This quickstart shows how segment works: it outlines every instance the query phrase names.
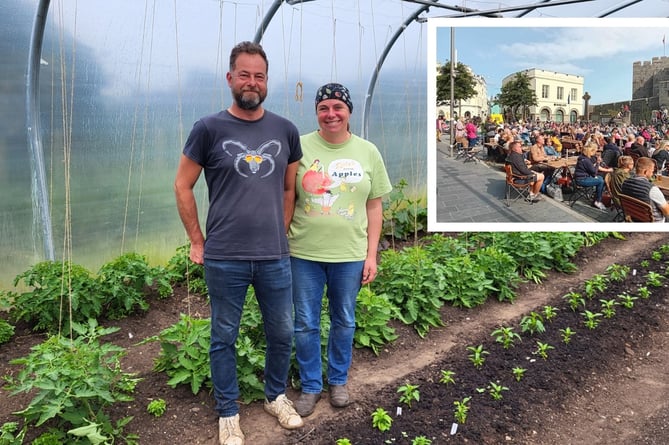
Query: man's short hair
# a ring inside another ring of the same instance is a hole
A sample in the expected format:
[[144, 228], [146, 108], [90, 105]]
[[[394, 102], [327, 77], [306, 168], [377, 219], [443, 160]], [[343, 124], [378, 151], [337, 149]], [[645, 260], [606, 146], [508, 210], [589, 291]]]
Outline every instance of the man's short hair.
[[238, 44], [231, 50], [229, 62], [229, 67], [230, 71], [234, 71], [237, 59], [240, 54], [245, 53], [251, 55], [260, 55], [265, 62], [266, 66], [266, 72], [268, 72], [268, 60], [265, 52], [261, 45], [250, 41], [243, 41]]
[[516, 140], [515, 140], [509, 143], [509, 149], [512, 150], [516, 147], [514, 146], [520, 146], [520, 141]]
[[644, 171], [650, 168], [650, 169], [654, 169], [656, 164], [654, 160], [650, 158], [646, 157], [640, 157], [636, 162], [636, 173], [639, 174], [643, 171]]

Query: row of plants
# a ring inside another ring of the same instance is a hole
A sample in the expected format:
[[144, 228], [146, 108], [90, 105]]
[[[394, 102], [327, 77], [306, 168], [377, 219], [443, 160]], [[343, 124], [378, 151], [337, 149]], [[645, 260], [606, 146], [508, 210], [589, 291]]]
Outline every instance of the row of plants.
[[[21, 443], [27, 428], [48, 427], [48, 431], [31, 443], [136, 443], [137, 438], [123, 433], [123, 428], [131, 419], [111, 420], [105, 411], [111, 404], [128, 402], [139, 379], [121, 370], [120, 359], [127, 351], [99, 340], [116, 329], [100, 327], [102, 320], [117, 319], [149, 308], [147, 296], [150, 292], [161, 298], [170, 297], [173, 286], [182, 284], [206, 297], [202, 268], [188, 261], [189, 246], [181, 246], [165, 267], [150, 267], [143, 256], [133, 253], [122, 255], [93, 274], [74, 264], [50, 262], [40, 263], [16, 278], [15, 285], [22, 284], [28, 290], [2, 293], [0, 297], [11, 321], [30, 323], [34, 329], [47, 332], [47, 340], [33, 348], [31, 354], [12, 363], [23, 367], [16, 377], [7, 378], [7, 389], [12, 394], [25, 393], [36, 394], [27, 408], [14, 413], [23, 418], [24, 425], [14, 432], [1, 433], [14, 438], [11, 444]], [[610, 234], [546, 233], [526, 234], [507, 233], [503, 234], [464, 234], [452, 238], [437, 234], [425, 237], [421, 243], [399, 251], [383, 251], [377, 282], [361, 290], [357, 312], [356, 347], [367, 347], [375, 352], [398, 337], [388, 323], [394, 318], [411, 325], [423, 336], [431, 327], [442, 325], [438, 310], [443, 304], [470, 307], [484, 303], [489, 296], [511, 302], [515, 297], [515, 287], [525, 279], [540, 280], [547, 269], [571, 271], [574, 267], [570, 260], [584, 245], [596, 242]], [[211, 386], [208, 360], [209, 320], [182, 315], [176, 324], [141, 342], [160, 341], [160, 354], [155, 360], [155, 370], [169, 375], [169, 386], [189, 385], [193, 394]], [[265, 346], [260, 311], [250, 288], [240, 329], [237, 350], [242, 401], [249, 402], [263, 398], [262, 376]], [[322, 323], [324, 338], [329, 328], [325, 302]], [[518, 249], [524, 243], [534, 244], [536, 248]], [[98, 384], [105, 379], [107, 386]]]
[[[612, 264], [607, 267], [605, 273], [592, 275], [578, 287], [561, 296], [562, 306], [547, 305], [524, 314], [512, 325], [495, 327], [489, 334], [489, 340], [484, 343], [466, 346], [462, 352], [466, 357], [453, 356], [449, 359], [455, 363], [467, 363], [480, 374], [480, 382], [475, 388], [458, 387], [458, 372], [453, 369], [439, 369], [437, 374], [425, 380], [447, 386], [452, 389], [451, 393], [461, 395], [451, 400], [440, 400], [440, 404], [452, 406], [452, 435], [462, 426], [466, 424], [469, 415], [486, 398], [495, 404], [500, 413], [505, 411], [504, 396], [512, 391], [528, 395], [528, 388], [523, 386], [523, 381], [533, 370], [527, 365], [538, 360], [549, 363], [553, 354], [569, 348], [575, 336], [593, 333], [605, 323], [615, 326], [617, 316], [633, 317], [632, 311], [637, 303], [646, 301], [663, 291], [669, 278], [669, 245], [663, 245], [652, 252], [651, 257], [640, 262], [637, 269], [628, 265]], [[370, 428], [381, 433], [392, 432], [394, 418], [390, 413], [396, 410], [398, 416], [412, 416], [398, 407], [411, 409], [421, 402], [420, 385], [414, 381], [408, 380], [396, 388], [397, 399], [389, 405], [377, 406], [368, 415]], [[482, 372], [489, 358], [494, 354], [505, 355], [505, 351], [518, 347], [521, 343], [525, 344], [524, 353], [519, 355], [524, 358], [517, 362], [499, 360], [506, 366]], [[378, 443], [400, 443], [407, 438], [407, 433], [396, 429], [390, 440], [388, 435], [378, 434]], [[413, 445], [429, 445], [437, 438], [418, 434], [409, 442]], [[340, 438], [335, 442], [339, 445], [352, 444], [351, 439]], [[566, 325], [558, 323], [561, 317], [568, 320]], [[555, 335], [547, 335], [551, 329], [556, 329]], [[649, 270], [654, 261], [657, 270]], [[547, 338], [560, 339], [551, 343]]]

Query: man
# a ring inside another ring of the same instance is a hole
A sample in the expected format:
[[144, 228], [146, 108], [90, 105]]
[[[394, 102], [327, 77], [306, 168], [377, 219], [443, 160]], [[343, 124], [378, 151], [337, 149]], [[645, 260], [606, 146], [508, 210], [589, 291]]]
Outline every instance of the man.
[[[286, 229], [288, 216], [294, 211], [283, 203], [293, 203], [297, 166], [302, 155], [298, 130], [291, 122], [263, 108], [262, 104], [267, 94], [268, 61], [263, 47], [251, 42], [242, 42], [232, 49], [226, 79], [234, 100], [228, 109], [202, 118], [195, 123], [185, 144], [178, 168], [174, 187], [178, 211], [191, 243], [190, 258], [193, 262], [204, 265], [211, 306], [211, 327], [210, 364], [217, 412], [219, 416], [219, 444], [224, 445], [243, 445], [244, 437], [239, 424], [238, 387], [235, 344], [238, 335], [240, 318], [248, 286], [253, 285], [265, 327], [267, 346], [265, 364], [265, 410], [277, 418], [281, 426], [288, 429], [299, 428], [304, 424], [285, 394], [293, 337], [292, 283]], [[209, 208], [206, 223], [206, 241], [201, 230], [193, 189], [203, 169], [209, 193]]]
[[514, 141], [509, 144], [509, 154], [507, 157], [506, 164], [511, 164], [513, 173], [519, 175], [529, 176], [528, 181], [532, 182], [532, 184], [528, 200], [534, 202], [540, 201], [542, 199], [540, 192], [544, 179], [544, 175], [540, 172], [535, 172], [529, 169], [522, 154], [522, 147], [520, 141]]
[[665, 217], [669, 215], [669, 205], [660, 189], [650, 182], [655, 166], [653, 159], [642, 157], [636, 161], [636, 176], [628, 179], [624, 182], [621, 188], [621, 193], [633, 197], [650, 204], [653, 211], [654, 222], [665, 222]]
[[555, 171], [555, 168], [548, 165], [547, 162], [555, 158], [546, 155], [545, 148], [545, 140], [543, 135], [539, 134], [535, 139], [535, 144], [530, 147], [530, 154], [531, 170], [543, 173], [547, 183], [550, 183], [551, 180]]
[[635, 141], [630, 148], [630, 153], [638, 155], [640, 157], [650, 157], [648, 150], [645, 145], [645, 138], [639, 135], [635, 139]]
[[621, 150], [615, 142], [614, 136], [609, 136], [606, 140], [606, 144], [604, 145], [601, 157], [603, 162], [605, 166], [609, 167], [614, 168], [618, 166], [618, 159], [622, 154]]

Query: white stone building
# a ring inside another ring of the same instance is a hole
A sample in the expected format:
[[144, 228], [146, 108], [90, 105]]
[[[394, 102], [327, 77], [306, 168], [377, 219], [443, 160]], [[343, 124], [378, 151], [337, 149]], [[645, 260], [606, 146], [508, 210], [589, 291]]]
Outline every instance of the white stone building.
[[[538, 105], [529, 108], [530, 119], [544, 121], [567, 122], [576, 122], [584, 113], [584, 77], [580, 76], [533, 68], [520, 71], [528, 77], [531, 89], [535, 91]], [[516, 72], [502, 79], [502, 86], [515, 78]]]

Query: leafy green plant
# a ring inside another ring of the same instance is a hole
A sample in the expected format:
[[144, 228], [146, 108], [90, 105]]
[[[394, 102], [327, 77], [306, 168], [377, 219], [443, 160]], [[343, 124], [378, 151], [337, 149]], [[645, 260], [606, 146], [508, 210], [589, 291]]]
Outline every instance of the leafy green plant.
[[390, 429], [392, 424], [393, 420], [390, 416], [387, 411], [380, 407], [378, 407], [372, 414], [372, 423], [373, 427], [378, 429], [379, 431], [384, 432]]
[[483, 365], [485, 361], [485, 355], [489, 355], [489, 352], [483, 349], [483, 345], [476, 346], [470, 346], [466, 349], [471, 352], [468, 355], [469, 360], [474, 364], [475, 368], [480, 369]]
[[383, 201], [383, 235], [390, 237], [394, 247], [394, 240], [405, 240], [412, 236], [417, 239], [419, 232], [426, 230], [427, 226], [427, 208], [422, 198], [413, 198], [406, 195], [405, 190], [409, 184], [403, 177], [393, 188], [389, 195], [388, 199]]
[[600, 321], [600, 318], [604, 315], [601, 313], [594, 313], [588, 310], [586, 310], [581, 314], [585, 317], [584, 323], [586, 327], [590, 329], [594, 329], [599, 325]]
[[360, 291], [357, 298], [356, 311], [356, 329], [354, 335], [354, 345], [359, 348], [364, 347], [370, 347], [376, 356], [379, 352], [379, 348], [399, 338], [394, 329], [388, 323], [392, 317], [393, 311], [393, 306], [390, 302], [385, 294], [377, 295], [373, 292], [369, 286], [365, 286]]
[[576, 292], [571, 291], [563, 296], [563, 297], [567, 302], [572, 311], [575, 311], [581, 306], [585, 307], [586, 303], [585, 300], [581, 294]]
[[622, 293], [624, 294], [619, 294], [617, 297], [620, 302], [620, 306], [621, 305], [627, 309], [631, 309], [634, 305], [634, 301], [638, 299], [638, 297], [630, 295], [626, 293]]
[[526, 371], [528, 371], [524, 368], [520, 367], [514, 367], [512, 370], [512, 372], [516, 381], [520, 382], [521, 380], [524, 376]]
[[0, 426], [0, 445], [22, 445], [24, 440], [27, 429], [25, 426], [21, 429], [19, 429], [19, 424], [16, 422], [6, 422]]
[[520, 324], [522, 332], [528, 332], [533, 335], [536, 333], [542, 333], [545, 331], [545, 327], [543, 323], [543, 317], [538, 313], [533, 311], [528, 315], [526, 315], [521, 318]]
[[454, 401], [455, 408], [454, 415], [455, 420], [459, 424], [465, 424], [467, 419], [468, 413], [470, 408], [469, 403], [472, 397], [465, 397], [461, 400]]
[[646, 274], [646, 284], [647, 286], [656, 287], [660, 287], [662, 286], [662, 282], [663, 276], [660, 274], [656, 272], [651, 271]]
[[509, 388], [498, 383], [490, 381], [488, 387], [488, 391], [491, 396], [494, 400], [502, 400], [503, 397], [502, 392], [507, 390], [508, 392]]
[[426, 437], [421, 435], [422, 436], [418, 436], [412, 440], [411, 445], [430, 445], [432, 444], [432, 440], [431, 440]]
[[455, 372], [451, 370], [442, 370], [441, 369], [440, 374], [439, 382], [445, 384], [443, 385], [454, 384], [455, 382], [455, 378], [454, 380]]
[[658, 250], [659, 251], [653, 251], [651, 254], [651, 259], [653, 259], [655, 261], [661, 261], [663, 253]]
[[471, 257], [477, 267], [483, 271], [484, 275], [492, 280], [490, 287], [497, 296], [497, 301], [506, 301], [513, 302], [516, 298], [516, 289], [522, 281], [521, 277], [518, 273], [518, 264], [510, 253], [502, 251], [496, 246], [488, 246], [477, 249], [471, 253]]
[[147, 412], [157, 417], [161, 417], [166, 412], [167, 406], [166, 402], [163, 398], [159, 398], [150, 401], [147, 406]]
[[207, 295], [208, 291], [204, 274], [204, 266], [192, 262], [189, 257], [190, 253], [190, 242], [177, 248], [174, 256], [168, 260], [166, 268], [166, 276], [174, 283], [187, 283], [187, 287], [190, 292], [202, 295]]
[[501, 343], [504, 349], [508, 349], [514, 346], [516, 341], [521, 341], [520, 335], [514, 331], [512, 327], [500, 327], [496, 329], [490, 334], [495, 338], [495, 342]]
[[15, 327], [3, 319], [0, 319], [0, 344], [8, 342], [14, 334], [15, 330]]
[[601, 305], [601, 311], [605, 319], [606, 318], [611, 318], [614, 316], [616, 312], [615, 307], [619, 303], [614, 299], [600, 299]]
[[410, 407], [414, 401], [417, 402], [420, 400], [420, 393], [418, 389], [420, 386], [408, 384], [410, 383], [406, 383], [399, 387], [397, 391], [400, 395], [399, 402], [404, 403]]
[[570, 343], [571, 339], [575, 333], [570, 327], [568, 327], [559, 330], [561, 334], [562, 342], [566, 344]]
[[557, 315], [558, 308], [557, 310], [557, 308], [553, 306], [548, 305], [543, 307], [543, 315], [546, 321], [549, 322], [553, 320]]
[[[107, 343], [99, 343], [99, 337], [115, 332], [119, 328], [101, 328], [95, 320], [90, 320], [87, 326], [73, 323], [72, 327], [78, 335], [72, 339], [59, 336], [51, 336], [42, 343], [33, 347], [31, 353], [27, 356], [10, 362], [23, 367], [15, 378], [8, 378], [11, 394], [26, 393], [35, 394], [26, 409], [13, 413], [24, 418], [27, 424], [33, 424], [37, 428], [53, 418], [59, 427], [71, 426], [75, 429], [95, 423], [98, 434], [105, 434], [112, 437], [119, 437], [123, 433], [114, 427], [105, 411], [109, 406], [117, 402], [133, 401], [132, 394], [139, 379], [132, 374], [122, 372], [120, 361], [125, 352], [123, 348]], [[126, 424], [131, 418], [125, 418]]]
[[585, 295], [587, 299], [591, 299], [598, 293], [604, 292], [606, 289], [608, 284], [606, 276], [599, 274], [595, 274], [589, 279], [585, 281], [584, 285], [584, 289]]
[[643, 260], [640, 262], [640, 266], [644, 268], [648, 268], [650, 264], [649, 260]]
[[537, 349], [535, 350], [535, 354], [541, 356], [545, 361], [548, 357], [548, 351], [556, 348], [547, 343], [544, 343], [540, 341], [537, 341]]
[[444, 265], [437, 262], [422, 247], [414, 246], [401, 251], [387, 250], [381, 253], [382, 259], [379, 268], [379, 274], [376, 280], [372, 285], [372, 289], [378, 294], [386, 294], [389, 300], [394, 307], [394, 316], [404, 323], [412, 326], [421, 337], [425, 336], [431, 327], [443, 326], [439, 309], [444, 305], [442, 297], [445, 289], [446, 282], [444, 274]]
[[651, 294], [647, 286], [642, 286], [638, 288], [638, 293], [640, 298], [645, 299], [649, 298]]
[[613, 263], [607, 267], [606, 271], [611, 281], [619, 282], [625, 280], [629, 274], [630, 270], [630, 266], [617, 264]]
[[345, 438], [339, 438], [335, 443], [335, 445], [352, 445], [351, 441], [349, 439]]
[[22, 283], [27, 290], [21, 293], [10, 292], [9, 296], [13, 301], [13, 308], [9, 316], [14, 320], [20, 320], [34, 324], [34, 330], [39, 331], [58, 332], [60, 326], [65, 330], [69, 330], [69, 322], [84, 323], [89, 319], [97, 319], [102, 310], [102, 299], [98, 293], [95, 281], [91, 273], [83, 267], [69, 262], [44, 261], [36, 264], [16, 277], [13, 282], [14, 286], [18, 286]]
[[154, 278], [154, 271], [148, 264], [145, 257], [136, 253], [127, 253], [101, 266], [98, 272], [96, 287], [103, 298], [105, 314], [109, 319], [120, 319], [132, 313], [137, 309], [145, 312], [149, 306], [145, 296], [144, 288], [153, 284]]

